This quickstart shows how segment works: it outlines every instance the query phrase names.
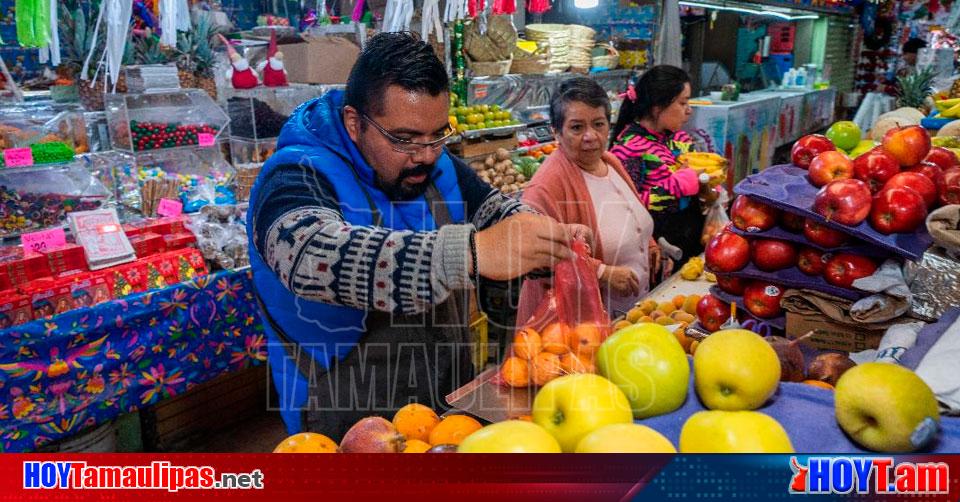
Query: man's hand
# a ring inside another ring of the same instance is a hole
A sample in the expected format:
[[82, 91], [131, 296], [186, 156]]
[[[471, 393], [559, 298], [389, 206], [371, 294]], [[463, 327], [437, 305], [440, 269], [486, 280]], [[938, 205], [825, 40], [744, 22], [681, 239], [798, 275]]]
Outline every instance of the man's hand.
[[526, 213], [518, 213], [482, 231], [476, 232], [475, 239], [480, 275], [489, 279], [502, 281], [516, 278], [537, 269], [552, 268], [559, 261], [571, 258], [574, 252], [569, 248], [575, 232], [583, 232], [580, 225], [562, 225], [550, 217]]
[[620, 296], [627, 297], [635, 297], [639, 295], [640, 291], [639, 276], [631, 269], [626, 267], [612, 266], [606, 266], [600, 280], [611, 288], [616, 293]]

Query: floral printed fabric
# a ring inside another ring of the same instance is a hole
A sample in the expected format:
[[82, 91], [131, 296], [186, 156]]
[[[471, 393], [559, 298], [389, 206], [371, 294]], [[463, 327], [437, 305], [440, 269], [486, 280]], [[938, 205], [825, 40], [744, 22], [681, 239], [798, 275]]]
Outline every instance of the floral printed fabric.
[[219, 272], [163, 289], [139, 294], [0, 331], [0, 451], [30, 451], [121, 415], [179, 394], [229, 371], [238, 370], [267, 361], [263, 328], [252, 291], [252, 273], [247, 271]]

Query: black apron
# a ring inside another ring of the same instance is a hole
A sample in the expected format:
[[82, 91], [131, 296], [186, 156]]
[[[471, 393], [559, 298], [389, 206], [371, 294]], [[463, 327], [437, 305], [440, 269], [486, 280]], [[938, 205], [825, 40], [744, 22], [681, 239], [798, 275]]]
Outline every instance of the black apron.
[[[340, 362], [334, 358], [327, 371], [307, 354], [300, 351], [298, 344], [288, 337], [260, 304], [265, 318], [279, 338], [289, 358], [296, 361], [300, 373], [308, 382], [308, 397], [301, 416], [301, 430], [321, 433], [339, 442], [346, 431], [361, 418], [376, 415], [391, 419], [397, 409], [412, 402], [421, 403], [441, 413], [449, 407], [444, 400], [445, 396], [471, 379], [474, 373], [471, 355], [472, 346], [469, 334], [469, 291], [454, 290], [445, 302], [420, 315], [392, 315], [388, 313], [370, 311], [367, 317], [367, 332], [359, 341], [357, 346]], [[437, 227], [452, 223], [448, 209], [435, 187], [431, 185], [425, 194]], [[378, 211], [371, 203], [376, 222], [382, 221]]]

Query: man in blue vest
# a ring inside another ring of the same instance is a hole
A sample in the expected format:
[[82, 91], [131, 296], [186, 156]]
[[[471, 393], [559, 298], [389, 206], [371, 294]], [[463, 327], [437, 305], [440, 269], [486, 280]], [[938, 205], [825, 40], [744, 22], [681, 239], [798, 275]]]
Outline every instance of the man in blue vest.
[[357, 420], [368, 415], [390, 416], [400, 407], [414, 400], [438, 410], [444, 408], [443, 397], [470, 377], [467, 298], [481, 278], [503, 281], [517, 278], [535, 270], [546, 269], [570, 255], [569, 241], [586, 232], [582, 227], [562, 225], [531, 210], [481, 181], [467, 165], [447, 153], [443, 146], [453, 132], [449, 122], [448, 75], [429, 44], [405, 33], [384, 33], [371, 38], [353, 66], [345, 91], [333, 91], [301, 105], [282, 128], [275, 154], [266, 162], [252, 191], [247, 223], [254, 280], [267, 326], [271, 371], [280, 399], [280, 410], [290, 434], [310, 429], [338, 439]]

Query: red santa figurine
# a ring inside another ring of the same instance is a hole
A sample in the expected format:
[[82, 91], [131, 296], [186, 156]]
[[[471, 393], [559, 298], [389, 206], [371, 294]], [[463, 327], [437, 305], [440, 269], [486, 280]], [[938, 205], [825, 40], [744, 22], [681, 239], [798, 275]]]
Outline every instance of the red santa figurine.
[[235, 89], [248, 89], [256, 87], [259, 83], [258, 75], [250, 66], [248, 61], [242, 57], [232, 46], [226, 38], [218, 34], [222, 41], [225, 45], [231, 61], [232, 68], [227, 71], [227, 77], [231, 82]]
[[276, 40], [276, 32], [272, 30], [266, 60], [262, 62], [258, 66], [258, 70], [263, 74], [263, 84], [268, 87], [276, 87], [287, 86], [288, 83], [283, 61], [283, 53], [278, 51]]

